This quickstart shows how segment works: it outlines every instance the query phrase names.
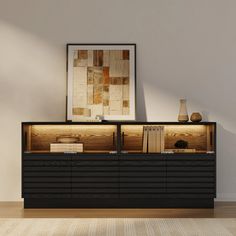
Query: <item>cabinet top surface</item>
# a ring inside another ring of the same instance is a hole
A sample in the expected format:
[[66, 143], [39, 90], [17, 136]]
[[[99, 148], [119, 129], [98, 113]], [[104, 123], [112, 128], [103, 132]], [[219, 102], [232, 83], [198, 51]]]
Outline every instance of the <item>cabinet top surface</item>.
[[153, 125], [151, 124], [160, 125], [216, 125], [216, 122], [210, 122], [206, 121], [202, 122], [184, 122], [166, 121], [159, 121], [155, 122], [153, 121], [149, 122], [145, 121], [114, 121], [94, 122], [73, 122], [53, 121], [48, 121], [50, 122], [42, 121], [29, 121], [27, 122], [22, 122], [22, 125]]

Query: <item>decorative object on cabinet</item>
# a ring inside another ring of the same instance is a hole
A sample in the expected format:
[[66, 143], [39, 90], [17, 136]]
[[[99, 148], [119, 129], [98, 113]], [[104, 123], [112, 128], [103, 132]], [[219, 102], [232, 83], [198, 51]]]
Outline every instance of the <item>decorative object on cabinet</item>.
[[83, 143], [51, 143], [50, 146], [50, 152], [56, 152], [60, 153], [73, 152], [79, 153], [83, 152]]
[[102, 117], [106, 120], [135, 120], [135, 95], [136, 61], [136, 44], [67, 44], [67, 72], [68, 76], [67, 107], [67, 120], [78, 121], [92, 121], [96, 120], [96, 116]]
[[188, 142], [184, 140], [178, 140], [177, 142], [176, 140], [175, 146], [176, 148], [180, 148], [183, 149], [188, 148]]
[[187, 103], [186, 99], [180, 99], [180, 105], [178, 119], [179, 122], [186, 122], [190, 119], [189, 118], [187, 110], [186, 101]]
[[193, 112], [190, 118], [191, 121], [194, 122], [200, 122], [202, 119], [202, 115], [198, 112]]
[[58, 136], [60, 137], [56, 137], [56, 142], [59, 143], [75, 143], [79, 142], [79, 137], [71, 136]]

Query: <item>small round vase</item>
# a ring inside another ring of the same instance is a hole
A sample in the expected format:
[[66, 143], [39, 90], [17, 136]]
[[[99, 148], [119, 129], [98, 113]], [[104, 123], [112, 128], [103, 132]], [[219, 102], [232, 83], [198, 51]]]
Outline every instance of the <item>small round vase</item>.
[[186, 99], [180, 99], [180, 107], [179, 111], [178, 120], [180, 122], [187, 122], [189, 120], [188, 111], [187, 113]]
[[196, 112], [192, 113], [192, 114], [190, 118], [191, 121], [194, 122], [200, 122], [202, 119], [202, 117], [200, 113], [199, 112]]

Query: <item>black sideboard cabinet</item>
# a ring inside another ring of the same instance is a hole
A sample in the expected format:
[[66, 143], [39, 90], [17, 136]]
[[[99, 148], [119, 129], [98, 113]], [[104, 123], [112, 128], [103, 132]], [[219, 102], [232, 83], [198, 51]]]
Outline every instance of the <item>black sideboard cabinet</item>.
[[[216, 122], [189, 123], [165, 122], [119, 122], [91, 123], [75, 122], [71, 123], [63, 122], [22, 122], [22, 194], [25, 208], [173, 208], [179, 207], [188, 208], [213, 208], [216, 195]], [[143, 126], [164, 126], [165, 151], [161, 153], [143, 153]], [[64, 135], [79, 136], [85, 150], [81, 153], [70, 153], [50, 152], [50, 144], [56, 142], [56, 138]], [[170, 150], [175, 150], [174, 143], [179, 139], [188, 141], [190, 152], [181, 151], [170, 154]]]

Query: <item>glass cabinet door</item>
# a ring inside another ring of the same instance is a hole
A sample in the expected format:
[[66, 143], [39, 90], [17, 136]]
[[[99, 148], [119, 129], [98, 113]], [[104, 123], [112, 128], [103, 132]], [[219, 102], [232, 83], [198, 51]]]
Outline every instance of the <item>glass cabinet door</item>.
[[23, 125], [23, 151], [25, 152], [40, 153], [57, 152], [61, 153], [66, 152], [91, 153], [111, 153], [116, 152], [117, 148], [117, 125], [74, 125], [76, 124], [66, 125], [51, 124], [49, 125]]
[[139, 125], [133, 124], [126, 124], [121, 126], [121, 151], [124, 153], [211, 153], [215, 152], [215, 124], [168, 124], [163, 125], [155, 124], [148, 125], [148, 124]]

